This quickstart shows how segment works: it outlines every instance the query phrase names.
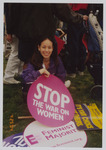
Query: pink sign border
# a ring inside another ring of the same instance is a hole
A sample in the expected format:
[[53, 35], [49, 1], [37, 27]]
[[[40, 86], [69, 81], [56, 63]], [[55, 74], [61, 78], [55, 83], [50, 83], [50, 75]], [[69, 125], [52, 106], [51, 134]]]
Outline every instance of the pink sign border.
[[[41, 123], [47, 126], [54, 127], [62, 126], [63, 125], [69, 122], [73, 119], [75, 111], [75, 107], [74, 102], [70, 93], [62, 81], [57, 77], [53, 75], [50, 75], [49, 78], [47, 78], [43, 75], [39, 77], [31, 86], [28, 93], [27, 98], [27, 102], [28, 108], [31, 114], [35, 120], [36, 120]], [[66, 106], [71, 109], [68, 110], [71, 112], [69, 117], [67, 116], [64, 117], [67, 119], [62, 122], [58, 121], [54, 121], [53, 119], [51, 120], [47, 118], [46, 117], [46, 121], [44, 122], [42, 121], [42, 117], [36, 118], [38, 117], [34, 116], [34, 115], [38, 114], [32, 111], [35, 111], [31, 109], [32, 105], [31, 107], [32, 104], [28, 102], [30, 98], [28, 97], [30, 97], [30, 93], [31, 89], [33, 91], [35, 84], [36, 82], [36, 84], [39, 83], [43, 83], [41, 81], [43, 81], [44, 83], [44, 79], [46, 79], [45, 81], [47, 82], [45, 83], [50, 85], [49, 80], [52, 81], [50, 80], [54, 81], [52, 82], [55, 88], [55, 82], [58, 83], [59, 81], [60, 85], [59, 85], [63, 92], [63, 89], [65, 89], [65, 93], [68, 93], [68, 96], [70, 96], [71, 106], [70, 105]], [[42, 80], [40, 81], [38, 80]], [[66, 121], [67, 120], [69, 121]]]

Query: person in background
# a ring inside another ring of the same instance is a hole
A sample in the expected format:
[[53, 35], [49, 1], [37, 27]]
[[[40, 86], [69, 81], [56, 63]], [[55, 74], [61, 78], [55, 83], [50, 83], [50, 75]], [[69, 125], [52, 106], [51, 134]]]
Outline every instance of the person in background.
[[18, 58], [26, 63], [30, 61], [28, 60], [32, 57], [34, 50], [37, 46], [37, 40], [43, 36], [47, 35], [48, 36], [54, 36], [56, 31], [56, 28], [57, 18], [65, 22], [70, 23], [78, 23], [78, 24], [82, 23], [83, 19], [85, 19], [85, 16], [75, 13], [68, 4], [46, 3], [9, 3], [9, 13], [8, 17], [9, 21], [8, 25], [11, 30], [13, 27], [16, 36], [17, 36], [19, 40], [18, 51]]
[[[24, 63], [18, 58], [18, 43], [19, 41], [16, 35], [15, 36], [14, 28], [11, 28], [10, 30], [9, 25], [11, 23], [12, 24], [9, 19], [9, 12], [8, 8], [9, 10], [8, 4], [5, 4], [4, 7], [4, 12], [6, 20], [6, 40], [10, 43], [11, 47], [11, 50], [10, 55], [8, 59], [4, 74], [3, 81], [4, 84], [18, 84], [21, 82], [19, 81], [18, 81], [15, 79], [14, 78], [15, 75], [20, 75], [22, 72]], [[17, 22], [15, 22], [12, 20], [13, 21], [15, 26], [17, 26]]]
[[[83, 21], [81, 24], [77, 24], [69, 23], [67, 26], [67, 46], [66, 46], [69, 56], [68, 54], [67, 63], [67, 73], [70, 77], [75, 78], [77, 73], [80, 75], [84, 75], [85, 65], [86, 53], [86, 49], [82, 41], [83, 35], [86, 31], [83, 25]], [[87, 10], [88, 4], [70, 4], [72, 8], [72, 10], [76, 12], [77, 13], [87, 16], [88, 14]]]
[[56, 31], [56, 17], [65, 22], [81, 23], [85, 18], [85, 16], [75, 13], [68, 4], [50, 4], [44, 3], [46, 4], [40, 3], [5, 3], [5, 5], [8, 5], [8, 18], [7, 16], [8, 22], [8, 28], [10, 32], [8, 33], [13, 34], [17, 37], [18, 37], [18, 58], [26, 64], [28, 63], [34, 52], [34, 48], [35, 50], [37, 47], [37, 43], [38, 39], [46, 35], [47, 36], [54, 36]]

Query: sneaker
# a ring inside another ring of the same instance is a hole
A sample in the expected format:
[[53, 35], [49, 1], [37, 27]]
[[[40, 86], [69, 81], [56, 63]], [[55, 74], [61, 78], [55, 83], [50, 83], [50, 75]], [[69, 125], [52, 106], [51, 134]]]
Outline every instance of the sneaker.
[[8, 80], [3, 79], [3, 84], [20, 84], [21, 82], [16, 80], [13, 78], [12, 78]]
[[69, 80], [65, 81], [65, 85], [68, 89], [70, 87], [71, 83], [71, 82], [72, 81]]
[[84, 72], [78, 71], [78, 74], [81, 76], [85, 75], [84, 74]]

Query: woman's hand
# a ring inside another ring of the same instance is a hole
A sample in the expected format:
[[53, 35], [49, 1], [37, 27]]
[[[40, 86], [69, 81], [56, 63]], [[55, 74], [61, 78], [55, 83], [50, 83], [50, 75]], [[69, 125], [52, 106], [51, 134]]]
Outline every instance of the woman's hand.
[[50, 73], [44, 68], [43, 68], [39, 70], [40, 74], [43, 74], [47, 77], [49, 77]]
[[88, 16], [87, 15], [83, 15], [83, 20], [86, 21], [88, 20]]

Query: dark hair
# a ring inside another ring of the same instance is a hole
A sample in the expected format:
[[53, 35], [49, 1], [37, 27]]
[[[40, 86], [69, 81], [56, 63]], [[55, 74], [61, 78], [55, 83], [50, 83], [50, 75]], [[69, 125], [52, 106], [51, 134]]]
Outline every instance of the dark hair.
[[38, 44], [40, 46], [43, 41], [47, 39], [49, 39], [53, 44], [53, 51], [51, 55], [51, 57], [53, 60], [56, 66], [58, 64], [57, 53], [57, 43], [54, 37], [42, 37], [44, 38], [40, 38], [37, 43], [34, 53], [30, 61], [31, 64], [37, 69], [41, 69], [42, 67], [43, 61], [43, 57], [39, 51], [38, 48]]

